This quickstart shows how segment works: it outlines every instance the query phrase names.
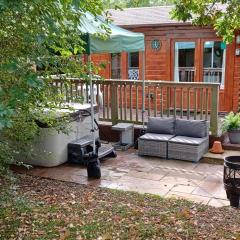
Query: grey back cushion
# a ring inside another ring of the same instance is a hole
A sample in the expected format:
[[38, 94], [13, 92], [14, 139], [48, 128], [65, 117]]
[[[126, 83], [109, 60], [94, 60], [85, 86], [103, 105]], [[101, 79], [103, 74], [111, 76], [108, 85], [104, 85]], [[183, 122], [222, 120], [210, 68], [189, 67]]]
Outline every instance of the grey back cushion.
[[191, 137], [202, 138], [207, 136], [208, 127], [207, 126], [207, 121], [203, 120], [191, 120], [177, 119], [175, 123], [175, 134], [178, 136], [184, 136]]
[[166, 118], [154, 117], [150, 117], [148, 120], [147, 128], [147, 132], [150, 133], [167, 134], [175, 135], [174, 134], [174, 129], [175, 119], [173, 118]]

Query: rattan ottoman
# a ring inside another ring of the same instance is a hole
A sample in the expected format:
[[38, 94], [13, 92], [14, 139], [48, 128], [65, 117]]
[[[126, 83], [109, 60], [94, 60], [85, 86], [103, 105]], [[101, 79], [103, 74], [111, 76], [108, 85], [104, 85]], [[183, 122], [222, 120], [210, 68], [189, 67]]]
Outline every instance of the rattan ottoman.
[[164, 158], [166, 159], [168, 156], [167, 157], [168, 149], [168, 142], [172, 137], [173, 139], [174, 135], [163, 134], [147, 133], [146, 133], [138, 139], [138, 153], [139, 155], [143, 155], [154, 156]]
[[209, 145], [209, 139], [208, 137], [202, 138], [197, 138], [182, 136], [177, 136], [169, 140], [168, 145], [168, 158], [170, 159], [174, 159], [190, 161], [195, 162], [199, 161], [204, 154], [208, 151]]

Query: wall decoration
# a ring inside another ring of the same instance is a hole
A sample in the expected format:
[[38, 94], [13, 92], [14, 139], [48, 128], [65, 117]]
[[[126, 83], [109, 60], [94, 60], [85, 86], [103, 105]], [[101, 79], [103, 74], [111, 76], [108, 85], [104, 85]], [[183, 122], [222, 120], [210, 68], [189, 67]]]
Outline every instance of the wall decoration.
[[160, 40], [156, 39], [153, 39], [151, 42], [151, 48], [154, 50], [160, 50], [161, 46], [161, 44]]
[[129, 69], [128, 72], [128, 79], [133, 80], [138, 80], [139, 78], [139, 69]]

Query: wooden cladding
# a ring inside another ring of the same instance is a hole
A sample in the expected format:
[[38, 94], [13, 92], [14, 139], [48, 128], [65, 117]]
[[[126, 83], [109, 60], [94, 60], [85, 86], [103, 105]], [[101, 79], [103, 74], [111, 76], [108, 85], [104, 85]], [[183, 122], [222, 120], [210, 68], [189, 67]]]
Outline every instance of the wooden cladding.
[[[203, 81], [219, 82], [223, 83], [220, 91], [219, 100], [219, 111], [223, 112], [238, 111], [239, 107], [240, 99], [239, 95], [240, 89], [239, 57], [235, 56], [236, 45], [235, 41], [231, 44], [227, 45], [226, 50], [226, 66], [225, 70], [217, 68], [212, 69], [204, 65], [204, 45], [206, 41], [222, 41], [222, 39], [217, 36], [215, 30], [209, 27], [200, 27], [189, 25], [173, 25], [169, 26], [165, 25], [153, 26], [146, 26], [132, 27], [128, 30], [144, 33], [145, 37], [146, 50], [145, 53], [145, 79], [150, 80], [155, 80], [174, 81], [174, 48], [175, 42], [195, 42], [196, 46], [194, 59], [195, 65], [195, 69], [180, 69], [179, 80], [185, 79], [190, 82], [194, 80], [194, 82], [205, 82]], [[121, 79], [128, 79], [128, 62], [127, 53], [121, 53]], [[161, 43], [161, 48], [157, 50], [153, 50], [151, 46], [152, 39], [158, 39]], [[139, 79], [142, 79], [142, 57], [140, 52], [139, 57]], [[111, 78], [109, 71], [108, 72], [109, 66], [108, 65], [101, 75], [107, 79]], [[107, 55], [101, 55], [101, 60], [107, 62], [108, 58]], [[98, 64], [100, 56], [96, 55], [96, 59], [95, 63]]]

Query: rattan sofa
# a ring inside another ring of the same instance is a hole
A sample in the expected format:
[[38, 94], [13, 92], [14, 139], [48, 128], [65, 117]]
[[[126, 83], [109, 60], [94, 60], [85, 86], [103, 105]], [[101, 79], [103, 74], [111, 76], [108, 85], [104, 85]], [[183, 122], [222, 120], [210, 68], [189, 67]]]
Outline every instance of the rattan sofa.
[[196, 162], [200, 160], [204, 154], [208, 151], [209, 143], [208, 125], [206, 121], [202, 120], [191, 120], [168, 118], [149, 118], [147, 127], [146, 134], [142, 135], [138, 140], [138, 151], [139, 155], [155, 156], [167, 159], [176, 159]]

